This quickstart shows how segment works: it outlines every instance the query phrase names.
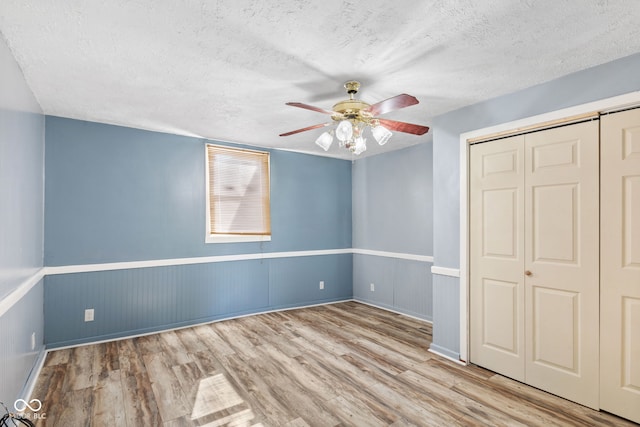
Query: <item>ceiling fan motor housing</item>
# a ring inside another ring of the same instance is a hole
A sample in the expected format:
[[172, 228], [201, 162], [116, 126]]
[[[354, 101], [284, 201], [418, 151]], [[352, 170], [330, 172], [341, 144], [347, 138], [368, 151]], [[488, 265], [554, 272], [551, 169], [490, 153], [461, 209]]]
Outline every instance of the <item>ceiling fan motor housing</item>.
[[364, 111], [370, 107], [370, 104], [364, 102], [359, 100], [355, 99], [355, 95], [358, 91], [360, 87], [360, 82], [353, 80], [345, 82], [344, 87], [349, 95], [349, 99], [341, 101], [335, 104], [332, 109], [336, 113], [331, 117], [335, 121], [340, 121], [345, 119], [359, 121], [367, 123], [371, 120], [372, 115]]
[[362, 111], [370, 107], [370, 104], [359, 100], [351, 99], [342, 101], [335, 104], [332, 109], [336, 114], [331, 117], [337, 121], [347, 119], [358, 119], [364, 121], [368, 121], [372, 116], [365, 111]]

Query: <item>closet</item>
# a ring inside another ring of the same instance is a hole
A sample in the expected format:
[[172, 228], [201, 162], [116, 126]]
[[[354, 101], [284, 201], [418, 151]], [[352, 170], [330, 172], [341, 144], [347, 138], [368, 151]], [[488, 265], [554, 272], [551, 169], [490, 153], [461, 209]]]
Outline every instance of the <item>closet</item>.
[[604, 409], [640, 423], [640, 109], [606, 115], [588, 121], [472, 145], [470, 149], [469, 189], [470, 353], [471, 362], [594, 409]]

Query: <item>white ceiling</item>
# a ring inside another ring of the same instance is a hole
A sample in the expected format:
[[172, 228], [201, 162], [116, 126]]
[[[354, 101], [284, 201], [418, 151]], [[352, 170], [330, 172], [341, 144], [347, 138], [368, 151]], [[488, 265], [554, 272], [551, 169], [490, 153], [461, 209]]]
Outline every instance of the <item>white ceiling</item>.
[[[370, 104], [404, 92], [416, 96], [421, 104], [384, 115], [388, 118], [430, 126], [434, 116], [640, 51], [640, 0], [367, 0], [281, 0], [272, 2], [264, 0], [4, 0], [0, 1], [0, 28], [45, 114], [242, 143], [351, 159], [351, 154], [334, 146], [326, 154], [313, 143], [321, 129], [281, 138], [280, 133], [328, 121], [325, 115], [284, 105], [288, 100], [306, 103], [327, 109], [346, 96], [341, 84], [353, 78], [363, 83], [359, 97]], [[430, 132], [423, 136], [396, 133], [384, 148], [370, 142], [365, 156], [432, 140]]]

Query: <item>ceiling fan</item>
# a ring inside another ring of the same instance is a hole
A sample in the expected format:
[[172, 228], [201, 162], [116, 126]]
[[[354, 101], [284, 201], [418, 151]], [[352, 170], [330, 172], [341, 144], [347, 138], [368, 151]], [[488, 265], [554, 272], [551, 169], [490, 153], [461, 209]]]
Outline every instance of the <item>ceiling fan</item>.
[[287, 136], [310, 130], [329, 126], [337, 122], [336, 128], [322, 134], [316, 139], [315, 143], [326, 151], [331, 147], [334, 136], [338, 139], [340, 147], [346, 148], [357, 156], [366, 150], [366, 139], [363, 135], [365, 128], [370, 127], [374, 139], [381, 145], [385, 145], [393, 134], [390, 130], [417, 135], [422, 135], [428, 132], [430, 127], [376, 117], [391, 111], [418, 104], [418, 99], [408, 94], [401, 94], [371, 105], [355, 98], [361, 84], [356, 81], [347, 81], [344, 86], [349, 96], [349, 99], [338, 102], [329, 110], [298, 102], [288, 102], [287, 105], [327, 114], [331, 116], [332, 121], [303, 128], [281, 134], [279, 136]]

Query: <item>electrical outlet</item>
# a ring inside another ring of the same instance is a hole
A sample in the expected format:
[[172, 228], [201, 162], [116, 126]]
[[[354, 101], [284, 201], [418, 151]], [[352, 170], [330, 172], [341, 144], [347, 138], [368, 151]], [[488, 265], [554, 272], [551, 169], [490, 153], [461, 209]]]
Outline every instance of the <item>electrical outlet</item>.
[[85, 322], [89, 322], [94, 321], [94, 309], [86, 309], [84, 313], [84, 320]]
[[370, 291], [373, 292], [375, 291], [375, 287], [374, 283], [371, 283], [370, 286]]
[[35, 350], [36, 344], [36, 333], [34, 332], [32, 332], [31, 337], [31, 349], [32, 351]]
[[324, 289], [324, 281], [320, 281], [319, 284], [319, 289], [322, 290]]

